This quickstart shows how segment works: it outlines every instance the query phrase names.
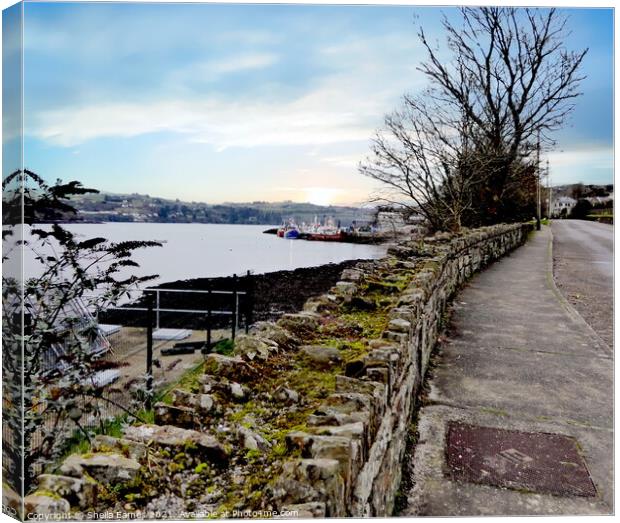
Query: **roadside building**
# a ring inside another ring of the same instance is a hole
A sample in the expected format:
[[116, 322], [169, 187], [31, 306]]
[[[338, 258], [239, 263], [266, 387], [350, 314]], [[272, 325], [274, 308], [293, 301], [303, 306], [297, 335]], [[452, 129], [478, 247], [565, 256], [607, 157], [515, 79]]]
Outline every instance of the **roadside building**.
[[565, 196], [561, 196], [553, 200], [552, 204], [551, 215], [552, 218], [558, 218], [567, 217], [570, 213], [577, 203], [577, 200], [570, 197]]

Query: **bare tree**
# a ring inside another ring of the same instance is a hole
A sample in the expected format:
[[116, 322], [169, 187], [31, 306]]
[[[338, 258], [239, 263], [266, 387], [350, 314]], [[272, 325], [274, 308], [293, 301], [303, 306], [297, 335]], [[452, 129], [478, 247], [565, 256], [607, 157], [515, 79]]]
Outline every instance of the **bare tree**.
[[[452, 60], [443, 61], [422, 30], [418, 34], [429, 55], [419, 69], [431, 80], [431, 87], [425, 95], [441, 103], [459, 106], [477, 131], [471, 137], [480, 141], [475, 145], [489, 157], [492, 168], [487, 175], [486, 199], [501, 203], [506, 201], [520, 185], [523, 171], [539, 137], [550, 144], [552, 132], [562, 127], [574, 107], [575, 99], [580, 95], [579, 86], [584, 77], [579, 69], [588, 50], [570, 51], [564, 47], [568, 35], [567, 18], [554, 9], [530, 9], [481, 7], [461, 9], [463, 23], [459, 28], [444, 18], [443, 25], [447, 35], [446, 44], [452, 55]], [[498, 208], [495, 219], [508, 219]]]
[[428, 103], [422, 98], [405, 96], [401, 108], [385, 118], [385, 127], [377, 132], [372, 144], [372, 155], [358, 167], [361, 173], [381, 182], [383, 187], [375, 197], [375, 201], [390, 202], [420, 213], [425, 217], [432, 229], [438, 230], [442, 229], [457, 230], [461, 227], [464, 214], [474, 211], [473, 195], [476, 186], [481, 180], [479, 173], [485, 170], [485, 158], [477, 152], [471, 138], [472, 132], [470, 120], [465, 113], [455, 114], [454, 109], [434, 102]]
[[360, 167], [360, 172], [381, 182], [383, 189], [377, 199], [413, 207], [425, 216], [433, 228], [457, 230], [463, 224], [472, 225], [522, 219], [531, 215], [536, 172], [533, 156], [540, 138], [550, 144], [550, 134], [561, 127], [572, 110], [583, 77], [578, 73], [587, 50], [572, 53], [564, 48], [567, 19], [554, 10], [482, 7], [461, 9], [463, 27], [458, 27], [444, 18], [443, 25], [446, 32], [446, 47], [452, 58], [443, 61], [437, 48], [431, 46], [422, 28], [418, 34], [429, 56], [418, 68], [430, 81], [429, 87], [418, 97], [405, 96], [402, 108], [386, 117], [384, 129], [378, 131], [372, 146], [372, 154]]

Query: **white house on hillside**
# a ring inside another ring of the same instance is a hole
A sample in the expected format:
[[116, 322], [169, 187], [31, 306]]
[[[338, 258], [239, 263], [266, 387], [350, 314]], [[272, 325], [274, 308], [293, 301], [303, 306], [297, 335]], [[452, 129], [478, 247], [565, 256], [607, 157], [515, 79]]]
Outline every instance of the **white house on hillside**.
[[568, 216], [577, 203], [577, 200], [570, 197], [562, 196], [553, 200], [552, 204], [551, 213], [551, 217], [559, 217]]

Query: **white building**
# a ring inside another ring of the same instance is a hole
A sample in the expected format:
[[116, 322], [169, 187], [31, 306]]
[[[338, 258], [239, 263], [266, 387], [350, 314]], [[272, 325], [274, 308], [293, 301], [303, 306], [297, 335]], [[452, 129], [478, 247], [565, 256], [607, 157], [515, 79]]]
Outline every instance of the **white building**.
[[577, 200], [570, 197], [562, 196], [561, 197], [555, 198], [552, 202], [551, 217], [559, 217], [568, 216], [577, 203]]

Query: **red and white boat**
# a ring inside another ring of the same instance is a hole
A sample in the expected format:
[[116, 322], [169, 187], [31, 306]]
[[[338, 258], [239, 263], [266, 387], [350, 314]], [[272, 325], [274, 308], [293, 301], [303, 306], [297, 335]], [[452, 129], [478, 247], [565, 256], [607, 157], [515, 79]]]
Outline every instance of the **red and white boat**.
[[304, 237], [309, 240], [318, 241], [342, 241], [344, 238], [346, 233], [336, 224], [333, 218], [328, 218], [324, 224], [320, 224], [315, 216], [315, 222], [309, 227], [304, 230]]
[[336, 231], [329, 231], [312, 233], [308, 233], [307, 238], [308, 240], [321, 241], [343, 241], [345, 237], [346, 233], [341, 230]]

